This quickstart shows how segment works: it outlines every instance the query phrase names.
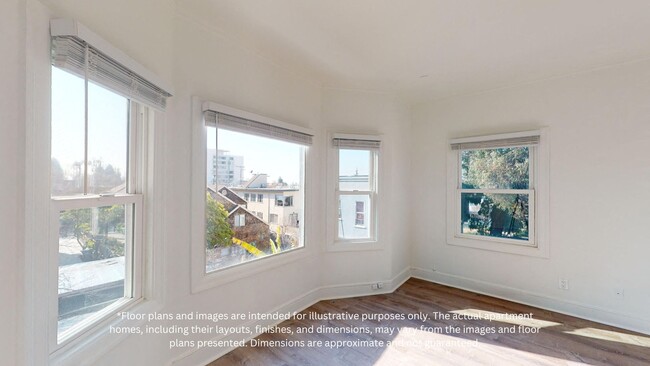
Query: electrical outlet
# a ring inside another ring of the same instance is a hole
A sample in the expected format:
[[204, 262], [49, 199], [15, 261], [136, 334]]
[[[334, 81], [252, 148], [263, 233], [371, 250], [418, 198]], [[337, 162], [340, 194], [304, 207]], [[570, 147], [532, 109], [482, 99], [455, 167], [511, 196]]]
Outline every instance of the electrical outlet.
[[565, 290], [569, 290], [569, 280], [567, 279], [560, 278], [559, 281], [559, 285], [558, 285], [560, 289]]
[[371, 285], [371, 289], [374, 290], [382, 289], [384, 285], [383, 283], [379, 282], [377, 283], [375, 283]]
[[385, 285], [381, 282], [380, 282], [378, 283], [377, 284], [377, 289], [382, 289], [384, 286]]

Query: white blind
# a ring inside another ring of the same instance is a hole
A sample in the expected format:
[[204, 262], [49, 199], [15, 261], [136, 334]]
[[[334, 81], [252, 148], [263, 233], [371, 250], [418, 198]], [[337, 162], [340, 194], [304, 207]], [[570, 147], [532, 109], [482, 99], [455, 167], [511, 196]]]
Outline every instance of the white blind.
[[52, 65], [64, 69], [81, 77], [85, 77], [124, 96], [163, 110], [166, 106], [166, 100], [171, 94], [108, 56], [81, 39], [73, 36], [54, 36], [52, 40]]
[[453, 142], [450, 144], [452, 150], [462, 150], [483, 149], [500, 148], [522, 146], [531, 146], [539, 144], [540, 136], [538, 135], [530, 135], [532, 136], [515, 137], [499, 139], [493, 139], [481, 141], [465, 142]]
[[341, 149], [346, 149], [369, 150], [378, 150], [382, 142], [378, 140], [364, 139], [342, 138], [333, 138], [332, 141], [334, 147]]
[[251, 134], [263, 137], [271, 138], [307, 146], [311, 146], [313, 142], [313, 136], [305, 133], [256, 121], [251, 120], [230, 115], [210, 110], [204, 111], [204, 117], [206, 125], [210, 125], [229, 130]]

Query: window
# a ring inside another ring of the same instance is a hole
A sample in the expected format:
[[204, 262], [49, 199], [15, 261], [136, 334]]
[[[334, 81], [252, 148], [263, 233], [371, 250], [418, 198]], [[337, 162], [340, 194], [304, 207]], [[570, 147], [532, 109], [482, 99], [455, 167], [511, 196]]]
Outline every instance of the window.
[[234, 223], [235, 227], [242, 227], [246, 225], [246, 221], [245, 219], [246, 215], [244, 214], [236, 214], [234, 218]]
[[[224, 182], [233, 194], [226, 197], [210, 186], [210, 180], [203, 181], [209, 192], [206, 203], [205, 273], [211, 272], [283, 253], [303, 247], [303, 230], [297, 224], [304, 216], [304, 166], [307, 147], [311, 142], [310, 135], [215, 111], [207, 110], [204, 116], [206, 136], [205, 145], [208, 152], [227, 151], [229, 155], [237, 157], [243, 179], [227, 180], [217, 176], [217, 181]], [[275, 198], [275, 204], [269, 207], [264, 205], [252, 205], [246, 206], [245, 202], [262, 202], [265, 194]], [[246, 218], [239, 206], [247, 210], [253, 209]], [[241, 191], [255, 189], [255, 193]], [[271, 222], [263, 221], [266, 216]], [[206, 177], [211, 175], [207, 170]]]
[[359, 226], [363, 227], [365, 223], [365, 211], [364, 206], [365, 208], [365, 202], [361, 201], [356, 201], [356, 210], [355, 226]]
[[335, 202], [338, 202], [336, 229], [336, 241], [376, 241], [376, 215], [378, 154], [380, 143], [378, 139], [374, 137], [361, 138], [344, 135], [336, 135], [333, 140], [333, 144], [336, 150], [336, 171]]
[[[125, 65], [136, 63], [120, 53], [118, 61], [74, 35], [60, 34], [62, 30], [84, 28], [72, 20], [58, 19], [52, 21], [51, 115], [50, 174], [50, 225], [53, 271], [58, 277], [49, 281], [54, 296], [49, 300], [53, 308], [51, 320], [51, 337], [57, 348], [77, 337], [82, 331], [113, 315], [119, 310], [142, 296], [145, 173], [148, 157], [147, 137], [153, 113], [149, 106], [164, 109], [168, 93], [138, 75]], [[108, 45], [97, 36], [86, 30], [87, 34], [104, 48]]]
[[538, 206], [539, 187], [546, 196], [547, 187], [541, 183], [546, 180], [546, 159], [542, 159], [542, 169], [540, 169], [539, 149], [546, 150], [540, 143], [540, 131], [527, 132], [452, 140], [450, 154], [453, 168], [450, 172], [450, 188], [453, 184], [453, 206], [448, 207], [451, 222], [453, 226], [449, 228], [449, 243], [516, 253], [525, 253], [525, 248], [537, 248], [539, 243], [538, 227], [539, 221], [537, 217], [540, 210]]
[[277, 195], [275, 197], [275, 205], [278, 206], [284, 206], [289, 207], [293, 206], [293, 197], [291, 196]]

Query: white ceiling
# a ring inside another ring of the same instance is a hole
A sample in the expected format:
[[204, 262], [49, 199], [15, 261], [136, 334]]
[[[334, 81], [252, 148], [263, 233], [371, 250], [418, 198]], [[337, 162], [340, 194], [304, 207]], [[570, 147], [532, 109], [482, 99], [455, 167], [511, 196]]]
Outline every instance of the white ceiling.
[[225, 36], [279, 65], [316, 79], [325, 86], [396, 92], [414, 102], [498, 88], [650, 57], [650, 0], [329, 0], [178, 0], [179, 12], [216, 28]]

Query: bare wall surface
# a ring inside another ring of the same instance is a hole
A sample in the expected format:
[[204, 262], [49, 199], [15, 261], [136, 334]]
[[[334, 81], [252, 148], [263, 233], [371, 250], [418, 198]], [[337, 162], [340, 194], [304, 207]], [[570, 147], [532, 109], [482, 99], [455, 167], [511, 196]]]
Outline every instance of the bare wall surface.
[[3, 53], [0, 70], [0, 144], [0, 202], [0, 233], [2, 233], [2, 255], [0, 255], [0, 291], [3, 295], [0, 304], [0, 314], [2, 314], [2, 325], [0, 333], [0, 353], [3, 358], [2, 362], [11, 365], [21, 363], [20, 339], [23, 333], [21, 322], [23, 313], [22, 306], [22, 288], [21, 283], [23, 276], [22, 256], [20, 251], [22, 238], [24, 197], [23, 181], [24, 171], [23, 167], [24, 143], [25, 94], [25, 1], [15, 0], [0, 1], [0, 48], [8, 51]]
[[[579, 315], [588, 316], [591, 308], [599, 310], [601, 319], [610, 315], [613, 322], [625, 321], [647, 331], [650, 299], [647, 259], [650, 255], [645, 228], [650, 217], [647, 205], [650, 195], [646, 187], [650, 177], [650, 159], [646, 151], [650, 140], [650, 62], [640, 62], [520, 87], [455, 98], [419, 105], [414, 108], [411, 191], [413, 198], [413, 211], [423, 214], [412, 216], [414, 239], [413, 266], [429, 272], [434, 265], [440, 275], [456, 279], [475, 289], [500, 287], [506, 293], [526, 292], [552, 304], [573, 303], [583, 307]], [[446, 245], [446, 155], [450, 138], [526, 130], [549, 126], [550, 174], [550, 259], [535, 258]], [[559, 290], [559, 277], [570, 279], [570, 291]], [[616, 296], [616, 289], [624, 289], [624, 297]]]

